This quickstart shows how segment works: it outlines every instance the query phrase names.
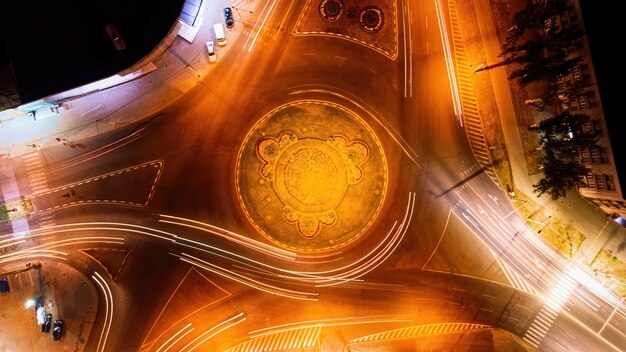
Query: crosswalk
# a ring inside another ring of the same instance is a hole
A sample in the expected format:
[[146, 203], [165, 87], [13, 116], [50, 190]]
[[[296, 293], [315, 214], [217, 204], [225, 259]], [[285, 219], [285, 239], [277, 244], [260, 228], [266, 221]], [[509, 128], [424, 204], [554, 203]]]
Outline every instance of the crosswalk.
[[27, 174], [28, 179], [29, 183], [32, 193], [39, 193], [47, 191], [49, 189], [46, 175], [45, 171], [45, 167], [40, 158], [39, 152], [32, 152], [34, 153], [27, 154], [23, 156], [24, 167]]
[[544, 306], [536, 316], [531, 325], [524, 335], [524, 339], [535, 347], [539, 347], [544, 336], [545, 336], [558, 315], [559, 313], [548, 307]]
[[561, 277], [545, 301], [544, 305], [534, 318], [528, 329], [526, 331], [523, 337], [526, 341], [536, 347], [538, 347], [554, 322], [563, 306], [576, 287], [576, 281], [570, 276], [567, 270]]
[[[45, 166], [42, 162], [41, 157], [39, 152], [33, 152], [23, 156], [24, 166], [28, 178], [29, 186], [31, 190], [31, 194], [36, 194], [45, 192], [49, 190], [48, 182], [45, 170]], [[56, 223], [54, 214], [51, 213], [38, 219], [39, 226], [42, 228], [54, 226]]]
[[540, 296], [540, 293], [535, 289], [532, 286], [528, 281], [514, 270], [503, 260], [494, 253], [494, 257], [499, 266], [509, 282], [514, 288], [530, 293], [536, 296]]
[[386, 331], [378, 333], [357, 338], [350, 341], [350, 344], [365, 343], [369, 342], [395, 340], [409, 338], [420, 336], [436, 335], [466, 331], [490, 328], [488, 325], [469, 323], [438, 323], [434, 324], [428, 324], [403, 328]]
[[458, 79], [459, 92], [461, 99], [461, 104], [464, 127], [474, 155], [489, 177], [498, 183], [497, 177], [491, 163], [488, 146], [484, 136], [483, 127], [476, 101], [470, 70], [470, 67], [465, 54], [459, 23], [454, 6], [452, 2], [448, 2], [452, 40], [454, 51], [455, 68]]
[[278, 332], [265, 334], [261, 336], [254, 337], [250, 340], [233, 347], [224, 352], [259, 352], [282, 351], [291, 351], [296, 350], [305, 352], [316, 350], [320, 343], [319, 338], [322, 327], [318, 325], [309, 327], [289, 329]]

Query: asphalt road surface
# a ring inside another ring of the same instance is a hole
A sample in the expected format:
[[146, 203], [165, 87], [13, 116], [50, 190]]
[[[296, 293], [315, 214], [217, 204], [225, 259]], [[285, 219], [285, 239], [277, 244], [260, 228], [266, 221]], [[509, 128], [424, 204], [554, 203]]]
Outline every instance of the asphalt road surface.
[[[87, 351], [158, 350], [226, 349], [251, 341], [279, 345], [286, 334], [303, 349], [310, 345], [331, 349], [348, 345], [366, 349], [358, 337], [396, 329], [400, 331], [386, 342], [392, 347], [411, 326], [440, 323], [442, 332], [458, 323], [484, 325], [508, 330], [545, 350], [626, 350], [623, 328], [625, 316], [611, 309], [612, 298], [598, 296], [592, 285], [574, 280], [583, 277], [535, 239], [514, 211], [505, 194], [476, 161], [454, 108], [434, 2], [409, 2], [400, 7], [398, 58], [394, 60], [356, 42], [323, 36], [293, 36], [293, 32], [303, 5], [276, 1], [271, 24], [233, 44], [229, 52], [194, 90], [153, 118], [94, 138], [40, 151], [50, 190], [30, 195], [37, 209], [32, 220], [54, 214], [56, 227], [34, 231], [18, 249], [64, 247], [68, 263], [86, 273], [103, 271], [77, 253], [86, 244], [128, 249], [132, 254], [116, 282], [104, 275], [97, 283], [102, 296]], [[308, 252], [276, 247], [256, 230], [239, 203], [236, 168], [241, 145], [258, 120], [279, 106], [295, 101], [320, 101], [353, 110], [377, 135], [387, 160], [388, 184], [382, 208], [364, 235], [345, 246], [322, 252]], [[169, 308], [192, 269], [211, 282], [211, 298], [188, 313]], [[19, 161], [15, 165], [18, 176], [29, 178]]]

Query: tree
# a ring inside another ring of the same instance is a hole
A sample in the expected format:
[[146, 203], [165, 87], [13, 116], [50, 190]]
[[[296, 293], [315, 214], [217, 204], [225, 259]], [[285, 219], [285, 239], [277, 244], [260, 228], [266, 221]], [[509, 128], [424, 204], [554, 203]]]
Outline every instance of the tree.
[[563, 162], [553, 154], [548, 152], [545, 158], [544, 177], [538, 183], [533, 185], [534, 191], [539, 197], [547, 192], [553, 200], [566, 196], [568, 190], [572, 189], [578, 184], [580, 177], [588, 174], [589, 169], [577, 162]]
[[545, 39], [545, 44], [549, 51], [553, 51], [567, 49], [573, 46], [578, 43], [585, 33], [577, 26], [573, 25], [570, 25], [559, 31], [551, 30], [547, 31], [544, 37]]
[[553, 26], [546, 28], [546, 21], [556, 15], [573, 8], [568, 0], [542, 0], [535, 2], [529, 1], [523, 9], [514, 15], [512, 25], [500, 56], [506, 59], [501, 63], [488, 68], [513, 63], [519, 63], [523, 66], [515, 70], [510, 74], [509, 79], [517, 79], [522, 86], [538, 81], [554, 81], [567, 72], [580, 61], [580, 57], [568, 57], [569, 49], [581, 39], [584, 33], [578, 26], [570, 25], [557, 31]]
[[553, 200], [566, 195], [567, 191], [575, 187], [581, 178], [589, 173], [590, 169], [580, 163], [579, 156], [580, 149], [595, 145], [597, 141], [594, 136], [584, 133], [583, 126], [589, 122], [590, 116], [583, 114], [572, 114], [567, 111], [542, 121], [539, 125], [539, 130], [542, 134], [541, 141], [544, 152], [544, 177], [537, 184], [533, 185], [535, 193], [538, 193], [538, 197], [545, 193], [550, 194]]
[[556, 81], [548, 82], [547, 87], [541, 98], [546, 104], [551, 105], [557, 103], [558, 100], [564, 100], [571, 96], [577, 96], [584, 93], [587, 88], [591, 86], [591, 82], [588, 80], [583, 80], [575, 81], [570, 85], [564, 89], [562, 87], [559, 83], [560, 78]]
[[527, 31], [536, 31], [544, 29], [545, 21], [562, 12], [565, 11], [571, 10], [573, 7], [569, 0], [542, 0], [536, 2], [528, 1], [527, 5], [513, 16], [512, 25], [507, 36], [505, 47], [509, 44], [513, 44], [523, 37]]
[[509, 79], [513, 79], [517, 78], [520, 85], [525, 86], [534, 82], [544, 80], [550, 82], [556, 81], [561, 76], [569, 72], [575, 65], [582, 60], [581, 56], [567, 58], [563, 52], [558, 52], [550, 55], [536, 58], [528, 63], [523, 67], [515, 70], [509, 75]]

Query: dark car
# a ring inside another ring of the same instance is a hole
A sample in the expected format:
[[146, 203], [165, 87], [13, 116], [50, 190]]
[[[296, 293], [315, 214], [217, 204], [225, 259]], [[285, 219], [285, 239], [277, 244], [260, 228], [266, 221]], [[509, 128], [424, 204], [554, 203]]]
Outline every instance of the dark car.
[[55, 320], [52, 330], [52, 336], [53, 340], [59, 340], [62, 334], [63, 325], [63, 321], [61, 320]]
[[53, 314], [49, 313], [47, 314], [46, 314], [44, 323], [42, 325], [42, 331], [43, 333], [47, 333], [50, 331], [52, 323], [52, 315]]
[[5, 294], [9, 293], [10, 291], [10, 287], [7, 278], [3, 278], [5, 277], [1, 278], [0, 279], [0, 293]]
[[126, 44], [124, 40], [119, 32], [117, 28], [114, 23], [110, 23], [105, 26], [105, 30], [107, 34], [112, 42], [116, 50], [119, 51], [123, 50], [126, 48]]
[[234, 26], [234, 18], [232, 13], [232, 9], [229, 7], [227, 7], [223, 9], [226, 27], [231, 28]]

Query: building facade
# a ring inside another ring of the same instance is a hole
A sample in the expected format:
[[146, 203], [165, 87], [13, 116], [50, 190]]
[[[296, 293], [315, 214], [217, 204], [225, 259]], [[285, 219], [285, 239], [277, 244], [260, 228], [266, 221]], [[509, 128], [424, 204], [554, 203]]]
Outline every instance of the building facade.
[[[619, 180], [611, 143], [609, 136], [593, 64], [592, 57], [587, 37], [583, 36], [574, 46], [568, 49], [568, 56], [573, 57], [579, 56], [581, 60], [556, 82], [558, 94], [555, 100], [555, 107], [557, 111], [588, 115], [592, 118], [583, 128], [582, 132], [597, 139], [596, 145], [579, 150], [579, 161], [590, 169], [589, 173], [581, 178], [578, 187], [578, 192], [613, 218], [626, 217], [626, 204]], [[549, 19], [545, 23], [546, 32], [551, 31], [559, 31], [570, 26], [577, 26], [584, 32], [584, 24], [582, 20], [582, 13], [579, 2], [575, 0], [573, 8]]]

